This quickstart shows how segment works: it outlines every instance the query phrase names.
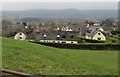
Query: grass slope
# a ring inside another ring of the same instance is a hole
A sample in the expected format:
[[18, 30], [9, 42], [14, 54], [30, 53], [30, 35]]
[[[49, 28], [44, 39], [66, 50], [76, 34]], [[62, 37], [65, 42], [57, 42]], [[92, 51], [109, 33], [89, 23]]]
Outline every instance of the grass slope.
[[102, 51], [84, 50], [77, 50], [61, 49], [45, 46], [28, 42], [24, 41], [15, 40], [6, 38], [3, 38], [3, 45], [2, 43], [3, 49], [3, 56], [2, 54], [3, 62], [3, 68], [20, 72], [22, 72], [35, 75], [114, 75], [118, 74], [118, 69], [117, 71], [118, 65], [118, 51]]

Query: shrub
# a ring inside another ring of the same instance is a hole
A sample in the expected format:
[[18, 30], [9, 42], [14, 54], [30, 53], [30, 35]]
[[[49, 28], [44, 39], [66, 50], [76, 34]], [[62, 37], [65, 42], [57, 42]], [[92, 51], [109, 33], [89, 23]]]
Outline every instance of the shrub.
[[16, 35], [16, 32], [10, 32], [10, 33], [5, 36], [7, 37], [11, 37]]
[[120, 31], [112, 31], [111, 33], [114, 35], [120, 34]]
[[86, 42], [95, 43], [105, 43], [105, 41], [97, 40], [88, 39], [84, 38], [80, 38], [81, 40], [85, 40]]

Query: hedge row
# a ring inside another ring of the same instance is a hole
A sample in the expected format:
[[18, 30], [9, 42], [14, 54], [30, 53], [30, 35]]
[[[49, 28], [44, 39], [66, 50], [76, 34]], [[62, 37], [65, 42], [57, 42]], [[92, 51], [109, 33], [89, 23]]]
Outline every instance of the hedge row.
[[85, 40], [86, 42], [95, 43], [105, 43], [105, 41], [97, 40], [88, 39], [84, 38], [80, 38], [81, 40]]
[[72, 49], [76, 49], [87, 50], [119, 50], [120, 49], [120, 45], [116, 44], [106, 44], [100, 45], [102, 44], [90, 45], [86, 45], [82, 44], [84, 45], [80, 44], [74, 44], [60, 43], [52, 43], [38, 42], [32, 41], [33, 43], [42, 44], [43, 45], [50, 46], [58, 48]]

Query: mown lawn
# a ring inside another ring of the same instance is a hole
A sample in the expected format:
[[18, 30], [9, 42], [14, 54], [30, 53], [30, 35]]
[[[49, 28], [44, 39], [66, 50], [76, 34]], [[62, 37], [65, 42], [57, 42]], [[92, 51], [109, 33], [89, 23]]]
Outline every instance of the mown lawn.
[[34, 75], [117, 75], [118, 73], [118, 51], [103, 51], [85, 50], [75, 50], [65, 49], [61, 49], [45, 46], [38, 44], [28, 42], [24, 41], [15, 40], [6, 38], [3, 38], [3, 42], [2, 47], [3, 47], [2, 56], [3, 60], [2, 65], [3, 63], [3, 68], [20, 72], [22, 72]]

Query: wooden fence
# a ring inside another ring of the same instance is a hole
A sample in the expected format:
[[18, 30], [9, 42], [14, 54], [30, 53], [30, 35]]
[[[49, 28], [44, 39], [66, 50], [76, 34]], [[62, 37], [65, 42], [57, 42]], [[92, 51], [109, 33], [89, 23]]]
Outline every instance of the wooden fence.
[[[32, 77], [32, 75], [23, 73], [10, 70], [4, 69], [0, 69], [1, 72], [5, 73], [7, 73], [19, 76], [24, 77]], [[0, 77], [3, 75], [1, 74], [3, 73], [0, 73], [1, 75]]]

